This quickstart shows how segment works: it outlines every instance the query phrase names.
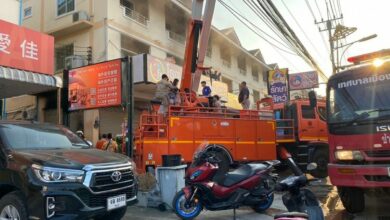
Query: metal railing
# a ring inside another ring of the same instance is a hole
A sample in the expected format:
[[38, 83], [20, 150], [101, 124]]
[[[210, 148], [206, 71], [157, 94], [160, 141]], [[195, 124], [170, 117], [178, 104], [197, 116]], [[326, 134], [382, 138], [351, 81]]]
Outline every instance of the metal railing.
[[181, 43], [181, 44], [185, 44], [185, 36], [181, 35], [171, 31], [167, 30], [168, 39]]
[[276, 122], [276, 138], [278, 142], [293, 142], [295, 141], [295, 137], [294, 120], [292, 119], [277, 119]]
[[136, 11], [124, 6], [122, 6], [123, 10], [123, 13], [125, 17], [137, 22], [147, 27], [149, 22], [149, 19], [142, 14]]
[[225, 66], [230, 68], [231, 66], [231, 62], [226, 60], [222, 59], [222, 64]]
[[246, 75], [246, 70], [241, 68], [239, 68], [239, 73], [243, 75]]

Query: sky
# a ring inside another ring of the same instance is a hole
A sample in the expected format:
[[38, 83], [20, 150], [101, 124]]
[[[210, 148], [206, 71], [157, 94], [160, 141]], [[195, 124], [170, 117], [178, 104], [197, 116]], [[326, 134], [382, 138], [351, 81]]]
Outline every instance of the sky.
[[[343, 64], [347, 64], [346, 58], [352, 56], [389, 48], [390, 50], [390, 30], [389, 26], [390, 16], [389, 10], [390, 6], [390, 0], [339, 0], [343, 17], [344, 26], [349, 27], [356, 27], [357, 31], [347, 37], [344, 43], [348, 43], [376, 33], [379, 37], [363, 42], [354, 44], [346, 51], [346, 55], [343, 60]], [[331, 65], [329, 51], [328, 32], [319, 32], [319, 26], [315, 25], [313, 17], [305, 0], [272, 0], [281, 14], [320, 66], [327, 76], [331, 76]], [[217, 1], [212, 24], [220, 29], [234, 27], [243, 47], [249, 50], [259, 48], [262, 53], [266, 63], [278, 63], [279, 68], [289, 68], [289, 73], [302, 72], [313, 70], [313, 68], [305, 63], [299, 56], [289, 54], [275, 48], [255, 34], [239, 21]], [[244, 0], [222, 0], [227, 4], [232, 7], [270, 35], [276, 37], [259, 17], [251, 11], [244, 2]], [[326, 4], [329, 0], [307, 0], [313, 11], [317, 21], [321, 21], [321, 15], [326, 20]], [[321, 37], [322, 33], [326, 43]], [[289, 10], [294, 17], [289, 14]], [[334, 2], [338, 0], [330, 0]]]

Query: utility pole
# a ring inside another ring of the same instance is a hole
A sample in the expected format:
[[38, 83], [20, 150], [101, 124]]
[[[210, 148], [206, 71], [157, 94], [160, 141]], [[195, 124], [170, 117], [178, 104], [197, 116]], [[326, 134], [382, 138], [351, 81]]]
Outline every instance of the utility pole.
[[323, 29], [319, 28], [319, 30], [320, 32], [327, 31], [328, 33], [330, 49], [330, 57], [332, 65], [332, 75], [335, 74], [337, 69], [334, 54], [335, 50], [334, 41], [332, 31], [333, 30], [337, 28], [333, 25], [333, 22], [339, 20], [343, 19], [343, 18], [342, 14], [341, 17], [325, 20], [323, 20], [319, 22], [315, 21], [315, 24], [318, 25], [326, 23], [326, 28]]

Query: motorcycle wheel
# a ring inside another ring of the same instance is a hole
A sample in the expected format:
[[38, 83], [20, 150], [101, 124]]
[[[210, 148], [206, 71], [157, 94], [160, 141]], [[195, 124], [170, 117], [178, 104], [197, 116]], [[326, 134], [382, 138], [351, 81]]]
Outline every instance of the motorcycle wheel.
[[202, 202], [198, 201], [196, 202], [198, 203], [192, 202], [190, 204], [186, 204], [186, 200], [185, 195], [183, 190], [180, 190], [180, 191], [176, 193], [175, 197], [174, 197], [172, 206], [174, 210], [176, 215], [180, 218], [184, 220], [190, 220], [195, 218], [199, 215], [203, 208]]
[[270, 208], [273, 203], [274, 199], [274, 193], [269, 194], [264, 200], [263, 200], [259, 203], [253, 206], [252, 207], [252, 208], [255, 212], [262, 213], [269, 208]]

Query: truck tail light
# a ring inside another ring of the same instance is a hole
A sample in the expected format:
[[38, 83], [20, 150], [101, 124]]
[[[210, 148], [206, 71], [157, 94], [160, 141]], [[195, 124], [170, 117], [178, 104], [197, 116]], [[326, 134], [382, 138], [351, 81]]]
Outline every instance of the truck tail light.
[[55, 198], [53, 197], [46, 197], [46, 217], [49, 218], [50, 218], [55, 215], [55, 209], [56, 207], [55, 202]]

